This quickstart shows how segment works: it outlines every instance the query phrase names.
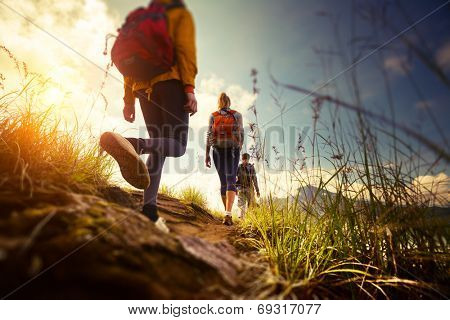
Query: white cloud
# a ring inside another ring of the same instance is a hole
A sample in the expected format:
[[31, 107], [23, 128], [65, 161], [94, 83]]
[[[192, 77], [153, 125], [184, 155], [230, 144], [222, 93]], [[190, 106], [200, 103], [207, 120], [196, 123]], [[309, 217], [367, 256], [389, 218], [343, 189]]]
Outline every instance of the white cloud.
[[441, 48], [437, 50], [436, 56], [436, 60], [439, 65], [446, 70], [450, 70], [450, 42], [446, 42]]
[[224, 79], [222, 79], [213, 74], [207, 78], [200, 80], [200, 84], [197, 88], [197, 93], [209, 93], [218, 94], [225, 87], [225, 83]]
[[421, 109], [422, 110], [427, 109], [432, 107], [433, 103], [433, 101], [429, 100], [420, 100], [422, 101], [417, 101], [415, 105], [417, 109]]
[[211, 113], [217, 110], [217, 104], [218, 98], [221, 92], [225, 92], [230, 97], [232, 108], [243, 114], [244, 122], [244, 126], [247, 119], [248, 108], [253, 104], [256, 99], [256, 96], [250, 92], [244, 89], [239, 84], [226, 84], [224, 80], [215, 75], [211, 75], [206, 78], [200, 79], [197, 91], [198, 107], [198, 112], [191, 120], [192, 127], [199, 128], [207, 126], [209, 117]]
[[411, 70], [412, 67], [408, 60], [406, 56], [389, 56], [391, 57], [387, 57], [384, 61], [384, 68], [394, 74], [400, 75], [404, 75], [407, 71]]
[[450, 177], [444, 173], [440, 173], [435, 176], [428, 175], [424, 176], [420, 176], [414, 179], [412, 185], [416, 193], [417, 192], [421, 195], [422, 201], [426, 201], [430, 203], [430, 205], [442, 205], [446, 206], [450, 205]]
[[[41, 104], [46, 105], [54, 103], [58, 105], [57, 111], [68, 120], [74, 112], [82, 123], [92, 107], [94, 115], [104, 110], [102, 99], [96, 99], [104, 76], [104, 72], [85, 60], [86, 59], [103, 68], [109, 63], [109, 57], [103, 55], [105, 35], [115, 31], [120, 22], [109, 11], [104, 1], [100, 0], [67, 1], [51, 0], [24, 0], [17, 2], [7, 0], [7, 4], [22, 14], [31, 18], [33, 22], [45, 31], [44, 32], [4, 6], [0, 12], [0, 27], [2, 31], [1, 43], [7, 48], [20, 60], [26, 62], [30, 71], [39, 73], [52, 79], [47, 85], [48, 91], [41, 96]], [[116, 115], [120, 115], [121, 93], [122, 84], [118, 81], [109, 78], [108, 83], [103, 92], [110, 102], [110, 109]], [[6, 91], [13, 89], [17, 83], [18, 77], [17, 72], [12, 72], [12, 62], [1, 52], [0, 57], [0, 68], [6, 77], [5, 86]], [[97, 127], [102, 116], [88, 119], [91, 124]], [[76, 54], [56, 40], [51, 36], [55, 37], [80, 54]], [[114, 76], [121, 78], [116, 70], [112, 70]], [[62, 103], [67, 108], [59, 108]], [[68, 111], [68, 106], [72, 106], [72, 110]], [[92, 106], [95, 99], [97, 104]]]

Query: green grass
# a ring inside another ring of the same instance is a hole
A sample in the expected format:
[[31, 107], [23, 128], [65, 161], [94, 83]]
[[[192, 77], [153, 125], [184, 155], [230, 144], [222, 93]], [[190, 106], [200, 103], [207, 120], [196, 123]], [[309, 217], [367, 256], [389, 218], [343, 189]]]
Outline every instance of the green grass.
[[[424, 220], [427, 209], [400, 209], [386, 220], [383, 216], [392, 211], [386, 208], [378, 215], [376, 223], [371, 225], [369, 211], [362, 209], [357, 211], [354, 203], [345, 203], [344, 208], [338, 209], [330, 203], [328, 208], [320, 215], [312, 211], [302, 209], [295, 204], [290, 204], [286, 207], [278, 210], [271, 206], [261, 206], [250, 211], [241, 225], [244, 235], [255, 240], [251, 242], [253, 246], [266, 256], [273, 274], [279, 281], [281, 288], [277, 287], [271, 294], [280, 294], [284, 297], [298, 297], [309, 291], [323, 298], [340, 297], [350, 298], [443, 297], [438, 293], [446, 289], [440, 287], [448, 278], [448, 268], [449, 256], [446, 241], [449, 237], [448, 229], [438, 221]], [[405, 214], [411, 220], [405, 223]]]
[[[415, 167], [403, 165], [401, 161], [393, 162], [388, 166], [376, 148], [362, 144], [358, 147], [342, 147], [346, 139], [341, 139], [340, 150], [326, 141], [333, 154], [340, 154], [342, 150], [352, 150], [335, 159], [317, 154], [315, 158], [316, 163], [325, 163], [332, 168], [325, 171], [320, 168], [314, 173], [294, 167], [289, 174], [289, 178], [299, 189], [292, 194], [286, 191], [286, 197], [282, 199], [269, 197], [261, 205], [250, 210], [240, 228], [245, 237], [252, 239], [249, 243], [267, 258], [272, 278], [271, 290], [263, 287], [255, 290], [265, 292], [269, 297], [312, 298], [444, 298], [449, 295], [450, 263], [449, 243], [450, 235], [449, 217], [435, 217], [432, 213], [431, 202], [423, 198], [422, 190], [413, 188]], [[305, 191], [313, 183], [317, 187], [309, 197], [305, 197]], [[323, 146], [318, 142], [315, 150], [322, 150]]]
[[166, 185], [161, 185], [159, 189], [159, 193], [170, 197], [175, 198], [177, 197], [177, 193], [175, 189], [174, 191], [174, 188], [172, 188]]
[[219, 219], [223, 219], [224, 217], [224, 211], [222, 210], [223, 211], [215, 210], [210, 210], [210, 213], [215, 217]]
[[96, 139], [83, 136], [76, 128], [69, 131], [62, 130], [60, 122], [52, 116], [52, 109], [50, 108], [45, 111], [34, 111], [31, 104], [16, 105], [12, 106], [6, 98], [0, 98], [0, 159], [0, 174], [2, 178], [1, 191], [8, 192], [14, 191], [26, 193], [32, 195], [34, 190], [39, 189], [55, 190], [56, 189], [95, 194], [100, 188], [104, 188], [107, 184], [111, 175], [112, 164], [105, 155], [100, 157]]
[[197, 188], [192, 186], [188, 186], [183, 189], [179, 192], [179, 195], [180, 199], [184, 201], [189, 203], [193, 203], [201, 207], [206, 208], [207, 208], [208, 203], [206, 195], [202, 191]]
[[187, 186], [180, 190], [176, 190], [167, 186], [168, 185], [162, 185], [159, 189], [159, 193], [173, 198], [178, 198], [183, 201], [189, 203], [193, 203], [203, 208], [208, 209], [208, 201], [206, 195], [201, 190], [196, 187], [192, 186]]

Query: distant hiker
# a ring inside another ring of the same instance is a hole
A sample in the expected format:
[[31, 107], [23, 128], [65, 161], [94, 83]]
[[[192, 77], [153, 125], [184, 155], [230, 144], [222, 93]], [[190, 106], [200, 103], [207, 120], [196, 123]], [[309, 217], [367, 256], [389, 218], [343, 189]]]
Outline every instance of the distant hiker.
[[[131, 122], [135, 121], [135, 97], [139, 100], [150, 139], [124, 138], [117, 133], [107, 132], [102, 135], [100, 141], [101, 147], [116, 159], [126, 181], [137, 188], [145, 189], [144, 198], [143, 214], [156, 224], [157, 228], [165, 232], [169, 232], [164, 220], [157, 215], [157, 195], [163, 167], [166, 157], [179, 157], [185, 154], [188, 136], [189, 116], [197, 113], [197, 101], [194, 93], [195, 79], [197, 73], [194, 23], [191, 14], [185, 7], [181, 0], [153, 0], [147, 8], [140, 8], [129, 14], [125, 23], [119, 31], [119, 35], [111, 52], [113, 62], [124, 76], [125, 84], [124, 108], [123, 113], [125, 120]], [[146, 166], [140, 158], [139, 154], [149, 154]]]
[[249, 163], [250, 156], [247, 152], [242, 155], [242, 162], [239, 166], [237, 172], [237, 178], [238, 200], [238, 206], [240, 210], [239, 214], [239, 218], [243, 218], [247, 209], [255, 204], [255, 189], [258, 198], [260, 197], [260, 193], [255, 169], [253, 165]]
[[209, 128], [207, 133], [206, 150], [206, 157], [205, 161], [207, 168], [211, 167], [210, 149], [213, 147], [213, 160], [220, 179], [221, 189], [220, 188], [221, 196], [225, 209], [225, 215], [223, 223], [228, 226], [232, 225], [232, 218], [231, 213], [236, 194], [236, 177], [240, 154], [244, 138], [243, 120], [240, 113], [230, 108], [231, 104], [230, 98], [225, 93], [221, 93], [218, 102], [218, 110], [211, 114], [209, 121]]

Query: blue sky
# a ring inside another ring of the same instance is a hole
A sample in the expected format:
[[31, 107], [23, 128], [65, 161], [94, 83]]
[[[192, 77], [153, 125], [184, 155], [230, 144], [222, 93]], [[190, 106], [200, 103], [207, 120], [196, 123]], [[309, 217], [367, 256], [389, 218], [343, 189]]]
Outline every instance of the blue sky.
[[[314, 53], [314, 48], [337, 52], [334, 28], [329, 18], [317, 14], [324, 11], [339, 20], [338, 27], [342, 38], [343, 52], [349, 56], [352, 4], [360, 8], [372, 3], [378, 10], [382, 1], [303, 1], [287, 0], [281, 1], [259, 0], [240, 1], [236, 0], [219, 1], [191, 0], [186, 2], [193, 13], [197, 24], [200, 78], [210, 73], [217, 74], [230, 83], [237, 83], [250, 90], [249, 70], [254, 67], [259, 70], [261, 93], [257, 100], [262, 124], [278, 113], [270, 97], [272, 84], [269, 75], [269, 68], [278, 80], [311, 89], [316, 88], [319, 83], [345, 69], [350, 62], [341, 63], [337, 57], [332, 57], [334, 67], [324, 76], [319, 57]], [[422, 133], [434, 141], [441, 141], [436, 129], [423, 109], [419, 107], [423, 100], [427, 101], [446, 137], [449, 137], [450, 127], [447, 123], [450, 118], [449, 104], [450, 100], [449, 90], [417, 57], [406, 50], [401, 40], [397, 39], [385, 48], [384, 59], [392, 62], [384, 62], [377, 53], [357, 66], [359, 83], [365, 107], [383, 114], [388, 112], [386, 96], [380, 67], [386, 68], [391, 85], [397, 122], [422, 129]], [[450, 4], [404, 35], [417, 41], [418, 46], [432, 58], [450, 42], [450, 21], [449, 16]], [[403, 10], [390, 1], [388, 19], [397, 31], [403, 30], [446, 1], [400, 1]], [[311, 125], [311, 112], [308, 100], [292, 108], [285, 116], [286, 123], [303, 127]], [[355, 24], [355, 37], [374, 36], [374, 29], [357, 17]], [[342, 91], [341, 98], [351, 102], [352, 98], [346, 90], [345, 81], [349, 71], [332, 82]], [[404, 59], [413, 79], [424, 97], [418, 96], [409, 77], [396, 68], [396, 63]], [[378, 29], [378, 41], [370, 42], [375, 45], [385, 42], [397, 34], [393, 31]], [[302, 98], [299, 94], [285, 90], [284, 99], [288, 106]], [[448, 77], [450, 69], [448, 63], [443, 67]], [[362, 55], [368, 54], [373, 48], [364, 50]], [[426, 44], [417, 39], [417, 34], [423, 38]]]

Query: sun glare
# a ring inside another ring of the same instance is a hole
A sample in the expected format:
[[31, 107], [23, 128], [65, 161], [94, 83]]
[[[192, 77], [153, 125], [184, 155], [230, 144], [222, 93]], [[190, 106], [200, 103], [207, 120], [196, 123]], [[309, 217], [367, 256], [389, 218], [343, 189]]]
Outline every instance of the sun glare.
[[42, 95], [42, 103], [47, 106], [56, 105], [61, 104], [63, 101], [65, 97], [65, 93], [61, 88], [55, 87], [51, 87], [47, 89], [46, 89]]

